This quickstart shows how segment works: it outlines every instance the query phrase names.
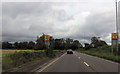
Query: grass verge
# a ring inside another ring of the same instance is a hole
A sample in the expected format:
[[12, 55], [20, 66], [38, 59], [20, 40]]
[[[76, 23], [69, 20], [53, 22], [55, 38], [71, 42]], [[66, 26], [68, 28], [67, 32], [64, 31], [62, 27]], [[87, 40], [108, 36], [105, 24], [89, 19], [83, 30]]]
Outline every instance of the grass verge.
[[77, 50], [78, 52], [87, 54], [99, 57], [110, 60], [120, 63], [120, 56], [116, 56], [111, 53], [100, 52], [87, 50], [82, 51], [84, 50], [80, 51], [82, 50]]
[[[27, 63], [33, 61], [40, 59], [41, 60], [47, 58], [51, 58], [47, 56], [45, 52], [46, 51], [36, 51], [32, 52], [26, 51], [21, 51], [19, 52], [7, 54], [2, 57], [2, 68], [3, 72], [9, 71], [10, 70], [19, 66]], [[59, 50], [59, 51], [55, 50], [54, 52], [56, 58], [57, 57], [63, 54], [65, 51], [63, 51]], [[52, 58], [54, 58], [53, 56]]]

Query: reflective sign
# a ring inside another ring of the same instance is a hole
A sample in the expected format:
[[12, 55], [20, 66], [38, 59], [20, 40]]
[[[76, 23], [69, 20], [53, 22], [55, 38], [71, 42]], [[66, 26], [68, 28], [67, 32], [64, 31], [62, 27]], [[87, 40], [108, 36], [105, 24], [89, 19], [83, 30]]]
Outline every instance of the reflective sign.
[[49, 35], [45, 35], [45, 41], [49, 41], [50, 36]]
[[112, 39], [118, 39], [119, 38], [118, 33], [112, 33]]

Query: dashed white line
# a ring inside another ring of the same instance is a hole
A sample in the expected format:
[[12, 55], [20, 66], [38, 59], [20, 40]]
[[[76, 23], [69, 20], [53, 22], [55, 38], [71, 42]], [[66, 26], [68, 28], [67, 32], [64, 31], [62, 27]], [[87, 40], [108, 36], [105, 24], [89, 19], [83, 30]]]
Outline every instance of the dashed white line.
[[90, 66], [85, 62], [83, 63], [87, 66]]
[[75, 56], [77, 56], [76, 53]]
[[80, 57], [77, 58], [80, 59]]

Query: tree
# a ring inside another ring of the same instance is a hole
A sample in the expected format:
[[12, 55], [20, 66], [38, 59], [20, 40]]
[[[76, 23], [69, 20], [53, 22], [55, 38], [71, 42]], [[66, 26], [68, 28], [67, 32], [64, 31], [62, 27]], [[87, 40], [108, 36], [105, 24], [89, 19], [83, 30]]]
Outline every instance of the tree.
[[44, 33], [41, 37], [37, 37], [35, 48], [37, 50], [41, 50], [46, 49], [46, 46], [44, 40]]
[[50, 41], [49, 39], [50, 44], [49, 48], [50, 46], [50, 49], [54, 49], [55, 47], [55, 41], [53, 37], [51, 35], [50, 37]]
[[13, 44], [15, 45], [17, 49], [27, 49], [28, 45], [28, 42], [19, 42], [21, 43], [17, 43]]
[[15, 42], [14, 44], [14, 48], [17, 49], [21, 48], [20, 47], [18, 42]]
[[64, 50], [65, 48], [65, 41], [62, 37], [61, 39], [55, 39], [55, 49], [57, 49]]
[[27, 49], [28, 45], [28, 42], [22, 42], [22, 49]]
[[65, 48], [65, 41], [62, 37], [61, 39], [61, 43], [60, 47], [62, 48], [59, 49], [64, 50]]
[[87, 49], [88, 51], [90, 47], [91, 47], [89, 43], [84, 43], [86, 51]]
[[13, 47], [11, 43], [7, 42], [2, 42], [2, 49], [12, 49]]
[[120, 44], [118, 44], [118, 54], [120, 57]]
[[2, 42], [0, 40], [0, 49], [2, 49]]
[[32, 41], [31, 40], [28, 44], [27, 49], [34, 49], [35, 43]]
[[62, 45], [61, 40], [61, 39], [55, 39], [55, 49], [61, 49], [61, 43]]
[[74, 40], [72, 45], [72, 49], [75, 50], [81, 47], [82, 47], [82, 46], [78, 40]]
[[50, 49], [46, 49], [45, 52], [47, 56], [48, 57], [52, 58], [55, 57], [55, 53], [54, 53], [53, 49], [49, 48]]
[[108, 44], [104, 41], [99, 39], [101, 38], [99, 37], [92, 37], [91, 40], [91, 46], [93, 47], [97, 47], [106, 45]]
[[72, 43], [73, 43], [73, 39], [67, 38], [66, 41], [66, 49], [71, 49]]

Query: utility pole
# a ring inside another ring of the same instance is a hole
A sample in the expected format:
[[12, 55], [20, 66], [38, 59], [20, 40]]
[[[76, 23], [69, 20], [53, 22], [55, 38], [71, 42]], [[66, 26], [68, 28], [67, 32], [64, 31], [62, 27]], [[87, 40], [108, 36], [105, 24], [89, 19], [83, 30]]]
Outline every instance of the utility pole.
[[[118, 4], [117, 0], [116, 1], [116, 33], [118, 33]], [[118, 52], [118, 38], [116, 42], [117, 42], [117, 46], [116, 44], [117, 48], [116, 47], [117, 50], [117, 54]]]
[[116, 1], [116, 33], [118, 33], [118, 4], [117, 0]]

